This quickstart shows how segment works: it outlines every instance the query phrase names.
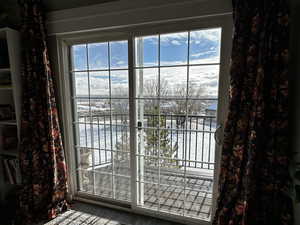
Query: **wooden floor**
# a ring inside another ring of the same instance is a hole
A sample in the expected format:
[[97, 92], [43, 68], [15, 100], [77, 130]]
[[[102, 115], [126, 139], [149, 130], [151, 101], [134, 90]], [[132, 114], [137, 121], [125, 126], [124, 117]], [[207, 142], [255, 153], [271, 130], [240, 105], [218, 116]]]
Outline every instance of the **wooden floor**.
[[[213, 180], [211, 176], [207, 176], [207, 174], [195, 173], [197, 172], [188, 173], [184, 176], [183, 172], [178, 169], [160, 169], [160, 171], [156, 168], [148, 168], [146, 167], [144, 171], [144, 179], [140, 185], [144, 187], [144, 193], [141, 207], [164, 211], [169, 213], [191, 217], [206, 219], [210, 218], [212, 201], [212, 188]], [[89, 181], [94, 180], [95, 184], [93, 187], [92, 182], [83, 190], [98, 196], [106, 197], [129, 202], [131, 199], [130, 184], [130, 173], [129, 166], [122, 164], [122, 166], [115, 167], [114, 180], [111, 173], [112, 170], [111, 165], [95, 169], [94, 177], [91, 171], [86, 172], [84, 176], [89, 177]], [[158, 175], [160, 172], [160, 180], [158, 180]], [[114, 188], [115, 192], [111, 192]]]

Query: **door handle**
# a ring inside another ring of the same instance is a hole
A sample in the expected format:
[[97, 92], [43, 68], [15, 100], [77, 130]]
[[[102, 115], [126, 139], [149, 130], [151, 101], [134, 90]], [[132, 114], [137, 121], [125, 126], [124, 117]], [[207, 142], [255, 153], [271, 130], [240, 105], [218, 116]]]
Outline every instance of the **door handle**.
[[219, 135], [218, 134], [222, 127], [222, 126], [220, 123], [216, 128], [215, 133], [214, 131], [214, 136], [215, 142], [219, 145], [221, 145], [221, 142], [219, 138], [218, 137]]
[[142, 122], [140, 121], [138, 121], [137, 126], [138, 126], [138, 130], [142, 130]]

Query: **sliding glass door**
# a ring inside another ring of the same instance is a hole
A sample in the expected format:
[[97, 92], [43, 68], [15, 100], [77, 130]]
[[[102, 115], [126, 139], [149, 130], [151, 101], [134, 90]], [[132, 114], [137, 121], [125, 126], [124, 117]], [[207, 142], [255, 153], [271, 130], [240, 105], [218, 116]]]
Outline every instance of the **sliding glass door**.
[[157, 33], [149, 36], [129, 35], [125, 38], [109, 38], [96, 42], [72, 44], [70, 48], [70, 74], [73, 115], [72, 119], [74, 138], [74, 150], [76, 154], [76, 164], [77, 194], [99, 198], [99, 201], [119, 202], [137, 209], [194, 219], [209, 220], [212, 213], [214, 173], [216, 166], [215, 153], [216, 145], [214, 136], [220, 121], [217, 117], [219, 101], [219, 84], [221, 28], [194, 30], [174, 33]]

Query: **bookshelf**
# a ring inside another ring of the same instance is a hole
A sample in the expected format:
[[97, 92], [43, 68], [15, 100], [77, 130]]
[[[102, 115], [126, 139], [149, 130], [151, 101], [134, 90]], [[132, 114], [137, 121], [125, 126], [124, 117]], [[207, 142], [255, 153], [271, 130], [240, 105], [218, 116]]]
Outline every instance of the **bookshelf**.
[[21, 182], [21, 179], [18, 160], [19, 160], [20, 134], [21, 96], [22, 95], [21, 88], [21, 58], [20, 35], [18, 31], [8, 28], [0, 28], [0, 206], [4, 208], [4, 209], [12, 207], [14, 201], [11, 196], [16, 196], [16, 191]]
[[12, 127], [13, 125], [17, 126], [17, 124], [16, 120], [2, 120], [4, 121], [0, 121], [0, 127], [2, 125], [3, 126], [7, 125], [7, 126], [11, 125]]

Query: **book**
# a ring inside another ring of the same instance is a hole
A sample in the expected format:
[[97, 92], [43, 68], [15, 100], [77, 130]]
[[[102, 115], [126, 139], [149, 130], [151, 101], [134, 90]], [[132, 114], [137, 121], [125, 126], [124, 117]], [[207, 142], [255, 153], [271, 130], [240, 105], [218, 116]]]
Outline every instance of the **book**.
[[12, 159], [6, 158], [8, 159], [2, 159], [3, 164], [4, 178], [5, 182], [9, 183], [10, 184], [21, 184], [21, 175], [19, 167], [18, 160], [16, 159]]
[[2, 86], [0, 83], [0, 89], [12, 89], [12, 85], [10, 84], [5, 84], [7, 85], [2, 84]]
[[9, 180], [6, 170], [4, 163], [4, 160], [0, 160], [3, 162], [1, 163], [2, 165], [1, 164], [2, 168], [4, 180], [5, 183], [9, 183]]
[[18, 142], [17, 131], [17, 127], [15, 126], [4, 126], [0, 128], [0, 148], [2, 148], [4, 150], [13, 150], [17, 148]]
[[4, 40], [0, 40], [0, 68], [5, 68], [9, 67], [9, 62], [8, 51], [7, 40], [3, 39]]
[[6, 174], [8, 178], [9, 183], [12, 184], [16, 184], [15, 177], [12, 170], [9, 165], [8, 160], [9, 159], [3, 159], [4, 166]]
[[15, 180], [15, 184], [20, 184], [21, 182], [21, 175], [19, 166], [19, 162], [18, 159], [9, 159], [8, 162], [14, 172], [13, 173], [15, 177], [14, 180]]
[[13, 107], [11, 105], [7, 104], [0, 104], [0, 121], [3, 120], [9, 120], [13, 119], [14, 115]]
[[9, 71], [7, 72], [1, 72], [0, 75], [0, 85], [10, 85], [12, 84], [11, 75]]

